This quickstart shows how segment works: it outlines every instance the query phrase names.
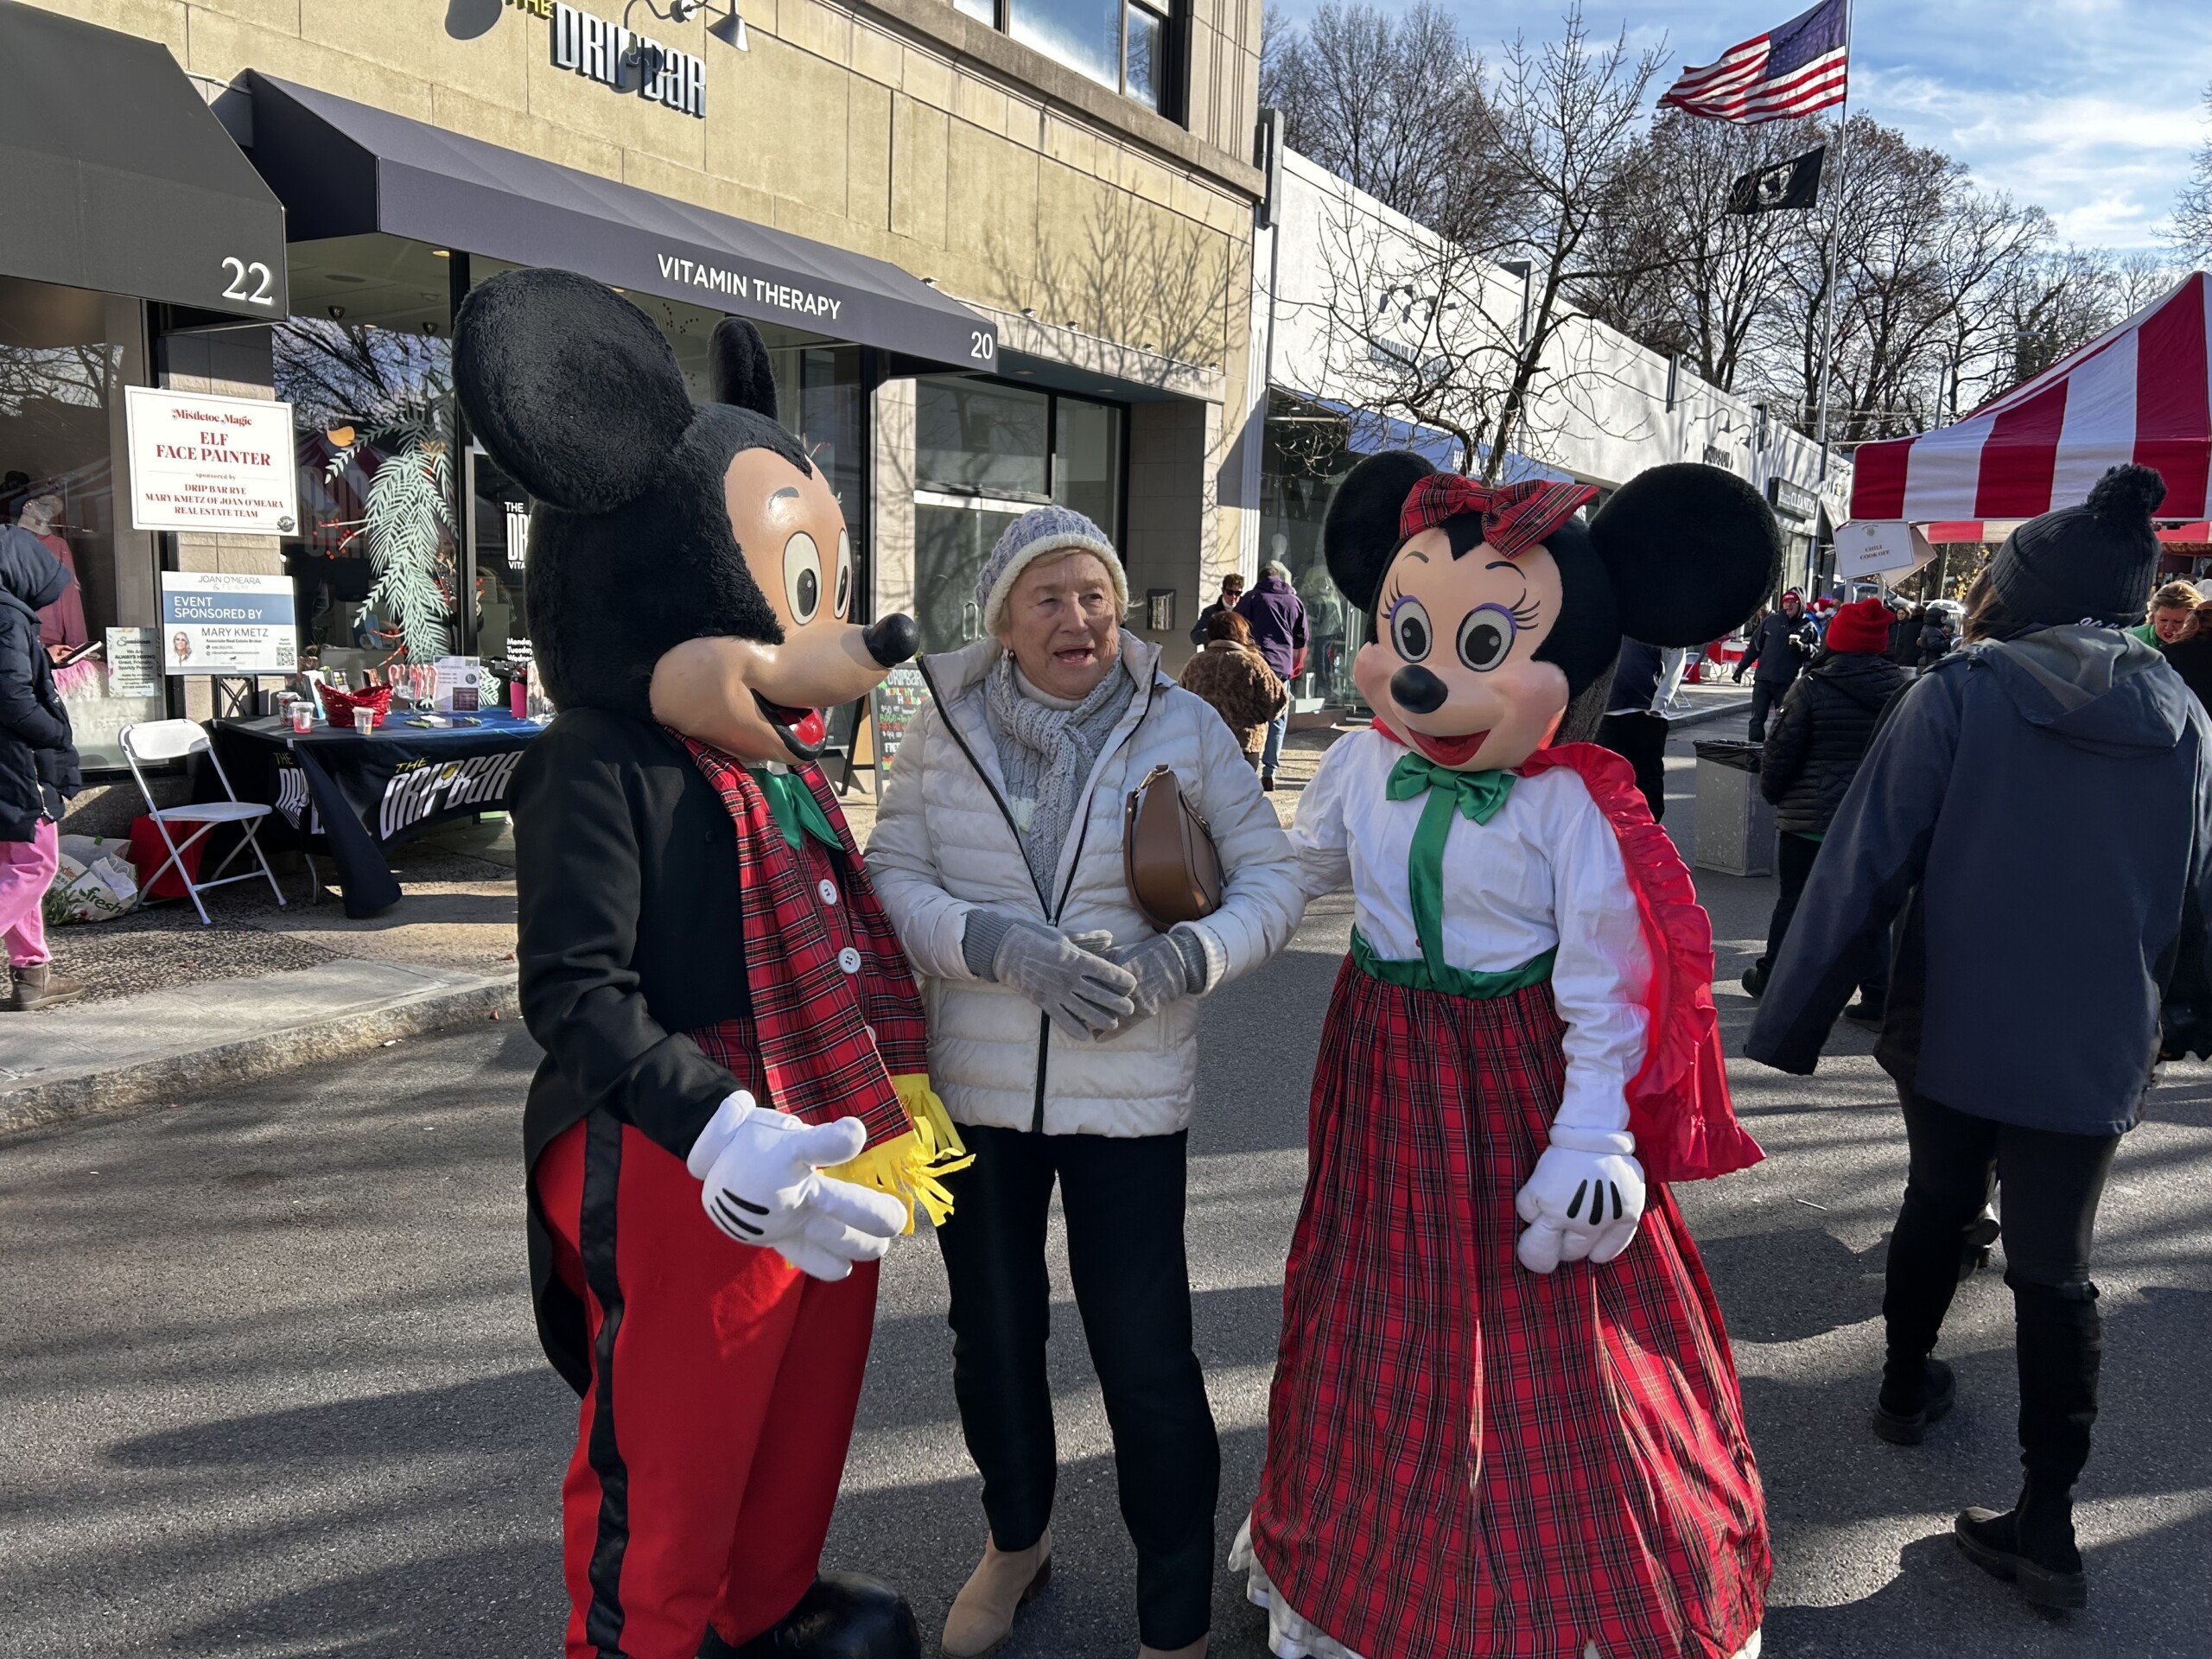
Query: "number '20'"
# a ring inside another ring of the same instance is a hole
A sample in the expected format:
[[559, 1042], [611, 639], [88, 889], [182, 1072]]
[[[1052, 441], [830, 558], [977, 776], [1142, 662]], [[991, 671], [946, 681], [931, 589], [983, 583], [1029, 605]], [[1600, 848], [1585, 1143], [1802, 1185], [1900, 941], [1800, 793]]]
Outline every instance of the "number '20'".
[[[230, 284], [223, 291], [222, 297], [273, 308], [275, 297], [272, 289], [273, 275], [269, 265], [257, 261], [249, 264], [233, 257], [225, 257], [220, 262], [231, 276]], [[247, 285], [250, 280], [258, 283], [250, 293]]]

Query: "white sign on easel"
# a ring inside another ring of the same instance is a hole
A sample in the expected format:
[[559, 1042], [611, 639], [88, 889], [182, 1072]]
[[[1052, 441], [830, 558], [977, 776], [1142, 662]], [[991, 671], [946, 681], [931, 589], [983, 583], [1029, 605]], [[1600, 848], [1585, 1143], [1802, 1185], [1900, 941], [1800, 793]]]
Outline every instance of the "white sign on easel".
[[1835, 569], [1838, 578], [1854, 580], [1885, 575], [1892, 577], [1916, 570], [1934, 559], [1936, 550], [1916, 526], [1902, 521], [1853, 519], [1834, 531]]
[[136, 530], [287, 536], [298, 532], [297, 480], [292, 405], [285, 404], [136, 386], [125, 388], [132, 524]]

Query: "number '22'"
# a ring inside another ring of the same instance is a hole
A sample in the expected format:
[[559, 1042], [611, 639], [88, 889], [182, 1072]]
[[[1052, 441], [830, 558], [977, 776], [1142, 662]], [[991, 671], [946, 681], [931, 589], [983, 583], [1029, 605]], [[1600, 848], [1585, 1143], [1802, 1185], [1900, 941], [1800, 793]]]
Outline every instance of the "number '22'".
[[[233, 257], [225, 257], [220, 262], [231, 275], [231, 283], [223, 291], [222, 297], [273, 308], [275, 297], [272, 289], [273, 275], [269, 265], [257, 261], [249, 264]], [[250, 279], [257, 281], [258, 285], [250, 293], [246, 288]]]

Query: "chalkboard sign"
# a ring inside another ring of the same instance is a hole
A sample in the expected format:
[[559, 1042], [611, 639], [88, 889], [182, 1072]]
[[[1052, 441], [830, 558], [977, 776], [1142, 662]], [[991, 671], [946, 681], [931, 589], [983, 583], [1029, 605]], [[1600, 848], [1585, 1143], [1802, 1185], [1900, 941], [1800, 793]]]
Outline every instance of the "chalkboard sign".
[[874, 758], [879, 779], [885, 775], [886, 769], [903, 741], [909, 725], [924, 706], [929, 693], [920, 669], [911, 663], [892, 668], [884, 681], [870, 695], [874, 733]]

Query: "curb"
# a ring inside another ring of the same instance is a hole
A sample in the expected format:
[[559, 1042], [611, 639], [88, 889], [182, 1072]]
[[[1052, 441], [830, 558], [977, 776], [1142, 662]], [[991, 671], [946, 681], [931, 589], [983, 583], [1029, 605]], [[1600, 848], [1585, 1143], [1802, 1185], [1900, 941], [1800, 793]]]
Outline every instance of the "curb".
[[181, 1096], [203, 1095], [222, 1086], [257, 1082], [308, 1065], [362, 1053], [389, 1042], [495, 1018], [518, 1018], [518, 988], [512, 982], [490, 981], [379, 1007], [313, 1021], [248, 1039], [0, 1093], [0, 1137]]

